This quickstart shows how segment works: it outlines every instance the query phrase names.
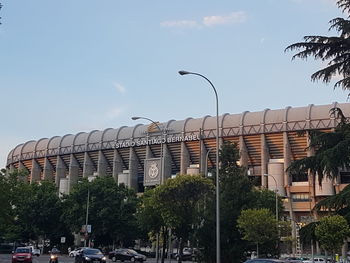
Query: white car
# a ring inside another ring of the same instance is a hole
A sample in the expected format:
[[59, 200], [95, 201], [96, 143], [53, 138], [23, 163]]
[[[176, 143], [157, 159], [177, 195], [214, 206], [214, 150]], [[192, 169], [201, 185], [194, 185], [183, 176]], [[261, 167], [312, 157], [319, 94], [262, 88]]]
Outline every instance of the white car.
[[[314, 263], [325, 263], [327, 262], [326, 259], [317, 257], [314, 258]], [[306, 263], [312, 263], [312, 259], [308, 259], [310, 260], [304, 260], [301, 262]]]
[[39, 256], [40, 256], [41, 252], [40, 249], [36, 248], [33, 247], [35, 246], [27, 246], [27, 248], [29, 248], [32, 254], [32, 255]]
[[83, 249], [83, 247], [79, 247], [77, 248], [76, 248], [70, 252], [69, 253], [69, 257], [76, 257], [79, 252]]

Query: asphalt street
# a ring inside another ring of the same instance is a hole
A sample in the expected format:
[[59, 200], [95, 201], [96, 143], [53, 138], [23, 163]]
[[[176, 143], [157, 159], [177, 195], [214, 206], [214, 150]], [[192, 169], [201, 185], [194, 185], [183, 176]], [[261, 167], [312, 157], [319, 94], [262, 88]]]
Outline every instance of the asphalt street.
[[[48, 263], [49, 261], [49, 255], [42, 255], [38, 257], [33, 257], [33, 263]], [[59, 258], [59, 263], [74, 263], [74, 258], [72, 258], [66, 255], [60, 255]], [[0, 254], [0, 263], [11, 263], [12, 255], [10, 254]], [[146, 262], [147, 263], [156, 263], [156, 260], [153, 258], [148, 258]], [[176, 263], [176, 260], [173, 259], [170, 261], [165, 260], [166, 263]], [[107, 260], [107, 263], [114, 263], [110, 260]], [[117, 261], [117, 263], [121, 262], [119, 261]], [[128, 261], [123, 261], [126, 262]], [[160, 263], [160, 259], [159, 262]]]

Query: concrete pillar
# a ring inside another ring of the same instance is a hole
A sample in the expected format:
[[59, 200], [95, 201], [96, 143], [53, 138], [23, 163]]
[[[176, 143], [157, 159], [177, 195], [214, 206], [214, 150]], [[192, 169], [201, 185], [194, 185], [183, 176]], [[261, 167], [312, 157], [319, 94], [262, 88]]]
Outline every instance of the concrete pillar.
[[66, 177], [66, 167], [63, 160], [60, 156], [57, 156], [56, 173], [55, 183], [58, 188], [60, 184], [60, 179]]
[[52, 181], [53, 179], [54, 171], [53, 167], [50, 162], [48, 158], [45, 158], [44, 162], [43, 173], [43, 178], [44, 180], [48, 180]]
[[[308, 172], [309, 188], [309, 192], [311, 200], [310, 208], [313, 209], [313, 208], [315, 204], [315, 183], [319, 183], [317, 182], [315, 182], [316, 175], [315, 174], [311, 174], [311, 172]], [[311, 142], [309, 136], [309, 135], [308, 131], [306, 136], [307, 142], [307, 146], [306, 150], [307, 156], [308, 157], [314, 156], [315, 152], [314, 148], [309, 146]]]
[[93, 175], [94, 171], [94, 165], [88, 153], [89, 152], [85, 152], [84, 156], [83, 171], [83, 177], [86, 178]]
[[203, 140], [201, 140], [200, 143], [200, 172], [201, 174], [205, 174], [206, 173], [207, 161], [207, 152], [208, 152], [205, 145]]
[[34, 159], [32, 159], [32, 165], [31, 170], [30, 183], [31, 183], [35, 182], [40, 181], [41, 177], [41, 168], [37, 161]]
[[244, 141], [244, 140], [243, 136], [239, 136], [239, 143], [240, 161], [240, 165], [243, 167], [247, 168], [249, 164], [249, 157], [248, 150]]
[[61, 178], [59, 188], [59, 196], [62, 197], [64, 195], [69, 194], [69, 183], [68, 178]]
[[269, 161], [270, 157], [269, 154], [269, 150], [268, 145], [266, 141], [265, 134], [261, 134], [261, 173], [261, 178], [262, 186], [266, 188], [268, 179], [264, 174], [268, 174], [268, 170], [267, 168]]
[[186, 174], [186, 171], [190, 164], [190, 155], [186, 145], [185, 142], [181, 142], [181, 151], [180, 168], [180, 174]]
[[154, 156], [151, 150], [151, 148], [148, 144], [146, 147], [146, 159], [154, 158]]
[[112, 175], [116, 182], [118, 182], [118, 174], [123, 172], [123, 165], [122, 158], [116, 148], [114, 151], [113, 164]]
[[[295, 215], [293, 210], [293, 206], [291, 197], [290, 188], [290, 176], [288, 171], [287, 170], [291, 163], [292, 153], [291, 148], [288, 137], [288, 133], [287, 132], [283, 132], [283, 147], [284, 167], [284, 184], [286, 192], [288, 203], [288, 205], [289, 215], [292, 221], [291, 225], [292, 227], [292, 237], [294, 241], [297, 237], [295, 219]], [[292, 247], [292, 251], [293, 255], [295, 255], [297, 251], [296, 252], [296, 247], [294, 244]]]
[[[315, 190], [315, 181], [316, 175], [311, 173], [310, 170], [308, 173], [309, 189], [310, 205], [310, 216], [316, 219], [317, 219], [317, 212], [315, 209], [312, 213], [312, 209], [314, 208], [316, 202], [315, 197], [316, 199]], [[309, 132], [307, 132], [306, 137], [307, 143], [307, 147], [306, 151], [307, 153], [307, 157], [310, 157], [314, 155], [315, 154], [315, 150], [312, 146], [311, 148], [310, 145], [311, 141], [309, 136]], [[318, 243], [316, 240], [316, 254], [320, 254], [321, 251]]]
[[97, 170], [98, 176], [106, 176], [107, 174], [108, 161], [107, 160], [105, 156], [101, 150], [99, 152], [98, 161]]
[[[171, 177], [172, 165], [172, 160], [170, 152], [166, 144], [163, 144], [163, 159], [164, 177], [164, 181], [169, 178]], [[162, 183], [164, 183], [163, 181]]]
[[138, 159], [136, 154], [134, 148], [130, 147], [129, 160], [129, 181], [128, 186], [135, 189], [136, 190], [138, 190]]
[[73, 153], [72, 155], [71, 153], [70, 158], [69, 168], [68, 179], [68, 186], [69, 192], [70, 192], [74, 184], [77, 183], [78, 179], [79, 171], [79, 164], [76, 159]]

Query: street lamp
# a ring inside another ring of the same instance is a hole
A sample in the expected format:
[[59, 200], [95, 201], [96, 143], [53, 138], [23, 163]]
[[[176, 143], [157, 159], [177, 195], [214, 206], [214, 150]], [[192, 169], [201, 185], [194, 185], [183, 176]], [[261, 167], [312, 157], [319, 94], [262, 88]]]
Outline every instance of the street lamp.
[[276, 206], [276, 220], [278, 223], [278, 195], [277, 182], [274, 176], [272, 176], [274, 175], [264, 174], [265, 177], [269, 177], [273, 178], [273, 179], [275, 183], [275, 190]]
[[130, 119], [135, 120], [143, 119], [147, 120], [153, 123], [161, 133], [160, 151], [160, 155], [161, 169], [161, 179], [160, 184], [163, 184], [164, 182], [163, 159], [163, 145], [162, 130], [158, 124], [158, 123], [154, 121], [151, 119], [145, 117], [135, 116]]
[[[89, 206], [90, 192], [89, 187], [88, 185], [87, 201], [86, 211], [85, 226], [85, 232], [87, 236], [86, 236], [87, 238], [89, 234], [88, 233], [88, 220], [89, 210]], [[86, 248], [87, 239], [86, 237], [84, 241], [84, 245]], [[90, 241], [89, 239], [89, 243], [90, 244]], [[91, 246], [89, 245], [89, 247]]]
[[[149, 118], [137, 116], [135, 116], [130, 119], [135, 120], [137, 120], [142, 119], [147, 120], [154, 124], [157, 128], [161, 134], [160, 151], [160, 155], [161, 177], [160, 184], [163, 184], [164, 182], [164, 176], [163, 157], [163, 141], [162, 134], [163, 136], [162, 130], [158, 124], [158, 123]], [[160, 261], [159, 260], [159, 236], [157, 233], [156, 251], [156, 262]]]
[[216, 90], [212, 82], [206, 77], [201, 74], [182, 70], [178, 72], [181, 75], [188, 75], [190, 74], [199, 76], [205, 79], [211, 86], [212, 87], [215, 94], [216, 102], [216, 263], [220, 263], [221, 262], [220, 257], [220, 208], [219, 203], [220, 205], [219, 196], [219, 124], [218, 95]]
[[[89, 185], [87, 185], [87, 197], [86, 206], [85, 223], [85, 233], [84, 246], [85, 248], [87, 244], [88, 232], [88, 222], [89, 208], [89, 204], [90, 194]], [[78, 181], [78, 183], [82, 183], [82, 181]]]

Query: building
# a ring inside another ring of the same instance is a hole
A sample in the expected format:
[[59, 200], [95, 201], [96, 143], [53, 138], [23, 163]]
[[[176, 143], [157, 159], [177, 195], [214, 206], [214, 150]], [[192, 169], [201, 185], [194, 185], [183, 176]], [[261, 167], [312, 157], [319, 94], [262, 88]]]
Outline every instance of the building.
[[[102, 176], [112, 176], [117, 180], [139, 191], [143, 190], [144, 171], [149, 172], [151, 177], [156, 177], [161, 166], [157, 162], [162, 154], [163, 158], [164, 177], [168, 178], [176, 174], [185, 174], [204, 173], [215, 165], [216, 127], [216, 117], [205, 116], [197, 119], [190, 118], [179, 121], [171, 120], [165, 123], [151, 123], [147, 125], [138, 124], [133, 127], [121, 127], [117, 129], [108, 128], [102, 131], [95, 130], [88, 133], [82, 132], [74, 135], [68, 134], [61, 137], [44, 138], [36, 141], [29, 141], [17, 146], [9, 153], [6, 168], [10, 171], [14, 169], [25, 169], [29, 171], [28, 181], [33, 182], [47, 179], [55, 181], [61, 192], [67, 192], [81, 177]], [[290, 175], [286, 170], [292, 161], [311, 155], [313, 151], [308, 148], [308, 130], [313, 129], [328, 131], [332, 130], [339, 121], [330, 115], [330, 108], [337, 107], [342, 109], [345, 116], [350, 116], [350, 104], [342, 104], [334, 103], [329, 105], [300, 107], [275, 110], [266, 110], [259, 112], [244, 112], [240, 114], [225, 114], [219, 117], [219, 135], [221, 143], [225, 141], [235, 142], [239, 147], [241, 156], [240, 164], [248, 169], [248, 176], [255, 177], [260, 183], [262, 187], [267, 187], [272, 190], [278, 189], [278, 194], [284, 197], [286, 208], [291, 218], [298, 222], [307, 222], [310, 218], [310, 212], [319, 198], [331, 195], [340, 190], [350, 181], [350, 175], [344, 171], [336, 182], [324, 180], [321, 188], [317, 184], [315, 194], [312, 189], [315, 182], [308, 181], [307, 175]], [[306, 132], [300, 136], [301, 130]]]

